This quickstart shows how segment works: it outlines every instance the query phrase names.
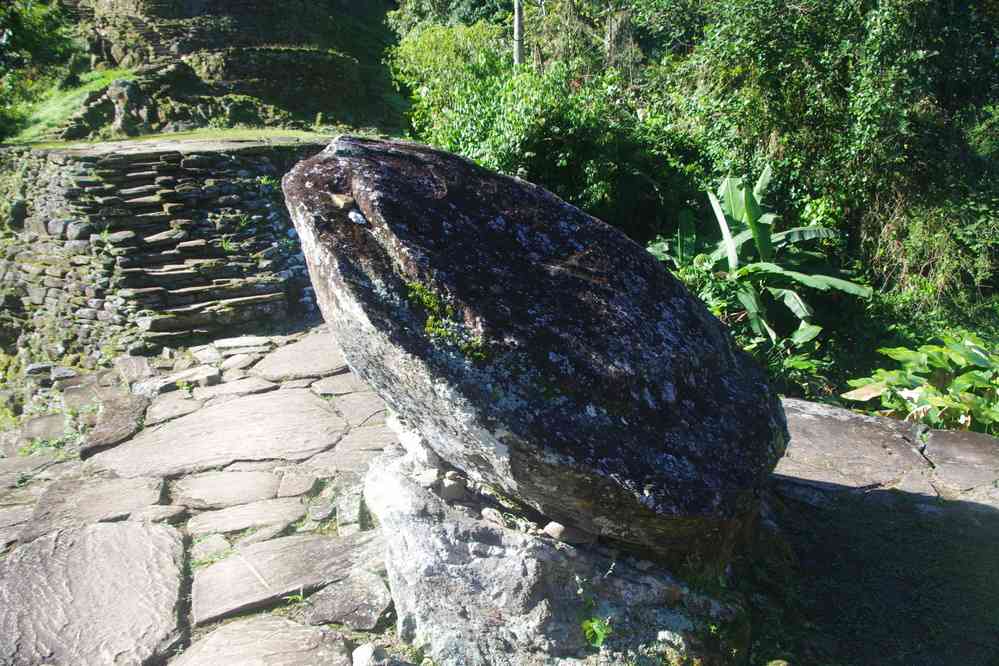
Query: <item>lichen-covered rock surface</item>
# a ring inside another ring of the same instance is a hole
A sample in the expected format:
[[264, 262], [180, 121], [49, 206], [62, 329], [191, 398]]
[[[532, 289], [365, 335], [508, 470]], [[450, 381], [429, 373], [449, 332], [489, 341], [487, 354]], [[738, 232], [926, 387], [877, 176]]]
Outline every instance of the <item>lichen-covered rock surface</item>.
[[486, 171], [463, 159], [414, 144], [341, 137], [323, 153], [296, 166], [284, 180], [285, 197], [300, 237], [321, 307], [349, 363], [448, 462], [561, 523], [627, 542], [676, 562], [722, 560], [755, 513], [756, 495], [785, 447], [787, 436], [782, 410], [759, 368], [734, 348], [719, 321], [651, 256], [621, 233], [532, 184]]

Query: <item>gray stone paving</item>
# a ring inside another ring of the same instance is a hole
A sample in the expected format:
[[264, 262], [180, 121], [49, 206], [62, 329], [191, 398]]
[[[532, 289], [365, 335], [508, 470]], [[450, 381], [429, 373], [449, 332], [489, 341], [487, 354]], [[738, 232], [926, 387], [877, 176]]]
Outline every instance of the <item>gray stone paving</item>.
[[[124, 358], [115, 362], [120, 385], [76, 383], [68, 387], [71, 404], [91, 405], [104, 420], [106, 436], [87, 435], [102, 448], [82, 463], [75, 457], [88, 446], [60, 453], [0, 458], [0, 600], [0, 635], [17, 637], [0, 643], [0, 664], [71, 663], [77, 664], [164, 663], [182, 666], [269, 663], [297, 666], [308, 664], [350, 664], [350, 648], [338, 633], [310, 625], [341, 624], [355, 632], [382, 628], [393, 603], [384, 576], [381, 536], [373, 527], [357, 490], [373, 460], [400, 441], [386, 423], [387, 405], [348, 369], [323, 330], [290, 337], [247, 336], [218, 342], [199, 351], [205, 364], [180, 372], [155, 360]], [[775, 474], [777, 492], [790, 499], [823, 505], [845, 494], [905, 496], [931, 506], [999, 508], [999, 450], [994, 439], [967, 433], [930, 432], [912, 425], [795, 400], [784, 400], [792, 441]], [[122, 392], [130, 384], [141, 393], [157, 387], [150, 403]], [[54, 414], [31, 427], [63, 428], [62, 414]], [[248, 612], [257, 614], [215, 626], [213, 622]], [[190, 609], [181, 598], [183, 586], [190, 585]], [[185, 583], [184, 560], [192, 569]]]

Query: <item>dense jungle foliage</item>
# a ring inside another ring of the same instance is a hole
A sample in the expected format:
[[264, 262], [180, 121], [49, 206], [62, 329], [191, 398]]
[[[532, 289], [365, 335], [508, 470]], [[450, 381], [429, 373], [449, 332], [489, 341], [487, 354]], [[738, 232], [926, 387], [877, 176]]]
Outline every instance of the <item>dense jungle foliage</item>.
[[[975, 365], [974, 359], [995, 359], [999, 323], [999, 0], [525, 0], [526, 63], [515, 68], [512, 56], [512, 0], [400, 0], [388, 20], [398, 40], [385, 61], [408, 100], [412, 137], [467, 156], [484, 165], [537, 182], [626, 232], [667, 264], [732, 330], [739, 343], [766, 364], [781, 391], [840, 402], [845, 391], [856, 406], [984, 431], [999, 423], [997, 368]], [[87, 73], [57, 0], [14, 0], [0, 7], [0, 137], [11, 134], [53, 89], [87, 84]], [[922, 385], [887, 350], [954, 345], [970, 339], [984, 354], [953, 351], [953, 368]], [[884, 394], [863, 399], [851, 390], [865, 384], [887, 383]], [[747, 212], [745, 194], [766, 174], [766, 191]], [[952, 379], [977, 372], [971, 385], [937, 386], [944, 375]]]
[[66, 15], [57, 3], [34, 0], [11, 0], [0, 5], [0, 138], [12, 135], [29, 113], [30, 103], [36, 100], [55, 85], [70, 85], [76, 82], [73, 76], [75, 50]]
[[[511, 55], [512, 3], [499, 0], [403, 0], [389, 20], [401, 40], [389, 58], [396, 80], [412, 97], [412, 132], [416, 138], [468, 156], [485, 165], [541, 183], [647, 245], [731, 327], [740, 343], [764, 361], [784, 392], [836, 399], [851, 379], [894, 367], [878, 348], [918, 347], [970, 329], [984, 348], [995, 348], [999, 319], [999, 3], [934, 0], [525, 0], [526, 64], [514, 68]], [[727, 232], [709, 198], [727, 175], [753, 182], [766, 171], [770, 177], [763, 222], [751, 228], [735, 219]], [[772, 235], [805, 228], [784, 240], [788, 250], [761, 257], [757, 231]], [[725, 239], [734, 240], [744, 263], [768, 263], [767, 283], [760, 272], [725, 264]], [[829, 275], [859, 288], [821, 288], [787, 277], [788, 270], [802, 276]], [[932, 404], [888, 410], [901, 416], [938, 409]], [[961, 421], [966, 427], [988, 430], [987, 416], [981, 415]], [[992, 374], [990, 411], [999, 417]], [[747, 297], [746, 284], [752, 284], [758, 299]], [[770, 316], [763, 328], [757, 311]]]

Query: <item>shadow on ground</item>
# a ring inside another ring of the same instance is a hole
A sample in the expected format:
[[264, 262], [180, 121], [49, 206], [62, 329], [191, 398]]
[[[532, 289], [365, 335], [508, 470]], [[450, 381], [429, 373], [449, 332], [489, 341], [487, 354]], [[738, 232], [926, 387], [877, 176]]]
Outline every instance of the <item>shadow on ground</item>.
[[876, 664], [880, 666], [999, 666], [999, 511], [989, 506], [965, 501], [947, 501], [893, 490], [864, 493], [852, 488], [840, 487], [804, 502], [780, 491], [785, 484], [779, 481], [776, 517], [792, 554], [790, 567], [783, 569], [773, 563], [755, 565], [756, 593], [750, 602], [754, 610], [754, 664], [785, 658], [791, 665], [855, 666]]

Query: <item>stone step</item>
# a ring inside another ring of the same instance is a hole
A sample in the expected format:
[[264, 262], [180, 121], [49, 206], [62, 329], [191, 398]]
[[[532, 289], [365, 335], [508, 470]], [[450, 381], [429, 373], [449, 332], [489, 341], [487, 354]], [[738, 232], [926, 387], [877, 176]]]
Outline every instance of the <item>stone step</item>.
[[286, 291], [284, 283], [280, 278], [255, 277], [238, 280], [233, 280], [220, 284], [185, 288], [167, 291], [165, 295], [166, 304], [171, 307], [184, 306], [227, 299], [277, 293]]
[[137, 319], [138, 327], [143, 331], [156, 332], [169, 332], [200, 328], [215, 330], [225, 328], [229, 326], [283, 315], [287, 309], [286, 295], [283, 291], [278, 293], [227, 299], [166, 310], [159, 314]]
[[141, 252], [123, 253], [123, 256], [118, 257], [117, 264], [123, 268], [149, 267], [149, 268], [166, 266], [173, 263], [184, 262], [187, 258], [191, 261], [204, 260], [222, 260], [248, 267], [252, 271], [256, 264], [250, 255], [245, 253], [227, 253], [217, 246], [210, 243], [199, 249], [191, 249], [183, 251], [175, 250], [162, 250], [155, 252]]
[[246, 264], [234, 265], [219, 261], [203, 260], [193, 260], [184, 264], [157, 269], [153, 268], [126, 268], [121, 271], [125, 288], [163, 287], [175, 289], [205, 285], [215, 279], [238, 278], [243, 276], [250, 267]]

